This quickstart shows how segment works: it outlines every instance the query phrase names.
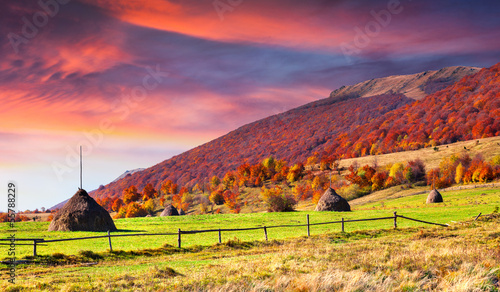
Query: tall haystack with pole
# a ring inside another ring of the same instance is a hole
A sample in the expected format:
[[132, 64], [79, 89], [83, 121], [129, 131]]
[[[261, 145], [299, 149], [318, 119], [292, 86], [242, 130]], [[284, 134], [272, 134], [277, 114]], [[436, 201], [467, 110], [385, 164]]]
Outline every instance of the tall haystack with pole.
[[48, 231], [116, 231], [117, 229], [109, 213], [92, 198], [88, 194], [82, 187], [82, 150], [80, 146], [80, 185], [79, 189], [71, 199], [57, 212], [49, 226]]
[[334, 189], [330, 187], [325, 192], [320, 199], [316, 207], [315, 211], [335, 211], [339, 212], [344, 211], [351, 211], [350, 206], [346, 199], [345, 199], [336, 193]]
[[85, 190], [79, 189], [76, 193], [56, 214], [49, 226], [48, 231], [116, 231], [117, 229], [109, 213], [92, 198], [88, 194]]

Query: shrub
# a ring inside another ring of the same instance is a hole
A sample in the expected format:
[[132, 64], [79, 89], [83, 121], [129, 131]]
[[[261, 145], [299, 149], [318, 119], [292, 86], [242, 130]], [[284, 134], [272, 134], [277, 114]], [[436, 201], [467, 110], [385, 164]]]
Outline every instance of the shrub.
[[313, 196], [313, 192], [310, 185], [306, 182], [307, 183], [299, 183], [294, 187], [292, 191], [296, 200], [299, 201], [304, 201], [312, 197]]
[[491, 163], [492, 166], [499, 166], [500, 164], [500, 155], [496, 155], [496, 156], [492, 158]]
[[228, 190], [223, 193], [224, 200], [225, 202], [224, 204], [229, 208], [231, 212], [237, 214], [241, 211], [241, 207], [239, 193]]
[[422, 160], [418, 159], [415, 160], [411, 161], [408, 162], [408, 166], [409, 168], [410, 166], [413, 179], [414, 182], [421, 181], [425, 180], [426, 176], [425, 165]]
[[124, 206], [120, 207], [119, 211], [115, 214], [113, 218], [116, 219], [125, 218], [125, 216], [127, 212], [127, 206]]
[[364, 187], [362, 188], [357, 184], [352, 184], [344, 187], [339, 190], [339, 194], [347, 200], [349, 201], [366, 195], [370, 193], [371, 191], [371, 186]]
[[208, 205], [206, 202], [202, 202], [201, 204], [200, 202], [200, 213], [203, 214], [208, 214], [209, 210]]
[[384, 184], [387, 179], [387, 173], [385, 172], [378, 172], [374, 174], [371, 179], [372, 184], [371, 189], [372, 187], [372, 191], [376, 191], [380, 190], [384, 188]]
[[132, 202], [127, 206], [127, 210], [125, 216], [126, 218], [139, 217], [143, 217], [147, 215], [147, 211], [141, 205], [136, 202]]
[[294, 211], [297, 201], [290, 195], [284, 194], [282, 189], [280, 186], [276, 186], [270, 189], [263, 187], [261, 191], [261, 196], [263, 200], [267, 206], [267, 210], [270, 212], [275, 212]]
[[316, 205], [319, 201], [321, 198], [323, 194], [324, 193], [320, 190], [317, 190], [313, 192], [312, 201], [312, 203]]
[[90, 250], [80, 250], [79, 253], [83, 258], [88, 258], [94, 260], [100, 259], [104, 258], [100, 255]]
[[397, 183], [393, 177], [389, 176], [385, 182], [384, 183], [384, 188], [387, 188], [397, 185]]
[[210, 202], [214, 203], [212, 204], [220, 205], [224, 204], [223, 188], [219, 188], [214, 191], [213, 191], [209, 197]]

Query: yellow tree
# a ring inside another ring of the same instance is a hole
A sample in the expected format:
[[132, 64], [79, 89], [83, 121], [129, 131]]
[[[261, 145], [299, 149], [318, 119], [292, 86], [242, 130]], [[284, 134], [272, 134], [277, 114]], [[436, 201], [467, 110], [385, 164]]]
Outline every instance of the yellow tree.
[[156, 203], [155, 203], [154, 199], [150, 199], [146, 201], [144, 205], [144, 209], [151, 215], [152, 215], [156, 207]]
[[390, 169], [389, 176], [396, 180], [399, 184], [400, 183], [402, 182], [404, 177], [403, 175], [404, 167], [403, 163], [395, 163]]
[[464, 174], [464, 170], [465, 170], [462, 164], [461, 163], [457, 166], [456, 170], [455, 181], [458, 185], [459, 184], [463, 181], [462, 180]]
[[210, 182], [211, 182], [212, 189], [216, 189], [219, 185], [221, 183], [220, 179], [216, 176], [214, 176], [212, 177]]

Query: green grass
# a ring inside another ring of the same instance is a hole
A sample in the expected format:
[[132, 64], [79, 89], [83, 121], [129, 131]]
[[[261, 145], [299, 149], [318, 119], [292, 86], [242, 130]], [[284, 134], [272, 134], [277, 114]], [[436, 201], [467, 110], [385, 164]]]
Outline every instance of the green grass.
[[10, 285], [1, 276], [0, 290], [7, 291], [248, 291], [426, 291], [434, 290], [459, 291], [498, 291], [499, 267], [498, 247], [500, 242], [500, 217], [483, 218], [476, 222], [471, 221], [446, 228], [438, 227], [385, 229], [315, 235], [309, 238], [299, 237], [283, 240], [243, 242], [235, 241], [194, 250], [186, 250], [155, 256], [134, 256], [117, 259], [102, 254], [103, 258], [97, 265], [87, 266], [83, 263], [78, 264], [50, 266], [42, 265], [18, 266], [17, 285]]
[[[480, 213], [492, 213], [500, 204], [500, 190], [490, 189], [473, 189], [469, 190], [453, 191], [443, 193], [445, 203], [428, 205], [425, 204], [427, 194], [410, 196], [363, 204], [353, 206], [353, 212], [324, 212], [304, 211], [281, 213], [258, 213], [236, 214], [202, 215], [170, 217], [131, 218], [114, 220], [119, 231], [112, 234], [149, 233], [161, 233], [176, 232], [179, 228], [186, 231], [193, 230], [227, 228], [239, 228], [291, 224], [306, 224], [306, 214], [310, 214], [310, 222], [314, 223], [340, 220], [343, 216], [347, 220], [392, 216], [394, 211], [401, 215], [417, 219], [440, 223], [449, 223], [468, 219]], [[68, 255], [76, 255], [83, 250], [91, 250], [95, 252], [103, 252], [109, 249], [107, 238], [49, 243], [45, 246], [38, 246], [38, 254], [49, 255], [56, 253], [62, 253]], [[47, 232], [49, 222], [24, 222], [16, 224], [16, 238], [43, 238], [47, 240], [54, 239], [93, 236], [106, 234], [93, 232]], [[112, 238], [113, 250], [133, 251], [158, 248], [166, 244], [177, 246], [177, 235], [171, 236], [149, 236]], [[182, 235], [182, 246], [186, 247], [199, 245], [204, 246], [210, 246], [218, 242], [218, 233], [186, 234]], [[268, 236], [270, 240], [304, 236], [308, 233], [306, 227], [296, 227], [292, 228], [276, 228], [268, 229]], [[392, 228], [392, 220], [346, 223], [345, 228], [347, 232], [359, 230], [384, 229]], [[252, 241], [265, 239], [263, 229], [254, 231], [222, 232], [222, 240], [237, 239], [244, 241]], [[340, 231], [340, 224], [311, 226], [311, 234], [316, 235]], [[16, 246], [17, 258], [33, 255], [32, 246]], [[424, 224], [398, 218], [398, 226], [402, 228], [424, 226]], [[1, 224], [0, 229], [1, 234], [9, 234], [8, 224]], [[0, 259], [7, 256], [5, 251], [5, 256], [0, 254]]]

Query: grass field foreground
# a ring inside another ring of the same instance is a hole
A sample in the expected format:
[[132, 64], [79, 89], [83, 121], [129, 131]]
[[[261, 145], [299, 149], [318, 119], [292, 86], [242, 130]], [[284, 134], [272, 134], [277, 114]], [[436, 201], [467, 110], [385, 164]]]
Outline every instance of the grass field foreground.
[[496, 215], [453, 225], [446, 228], [406, 228], [356, 231], [347, 233], [333, 233], [282, 240], [244, 242], [233, 240], [203, 248], [180, 250], [170, 247], [169, 251], [155, 255], [129, 255], [119, 258], [102, 254], [100, 259], [69, 265], [48, 266], [44, 265], [18, 267], [18, 284], [12, 286], [3, 280], [0, 286], [4, 291], [231, 291], [402, 291], [438, 290], [457, 291], [498, 291], [500, 274], [500, 217]]
[[[176, 233], [179, 228], [184, 231], [193, 230], [228, 228], [245, 228], [278, 225], [294, 225], [307, 224], [306, 215], [310, 214], [310, 223], [315, 223], [354, 219], [361, 219], [393, 216], [393, 212], [412, 218], [445, 224], [468, 219], [480, 213], [484, 214], [491, 213], [500, 207], [500, 190], [494, 189], [474, 189], [447, 192], [443, 193], [446, 201], [442, 204], [425, 205], [426, 194], [402, 197], [362, 204], [353, 206], [353, 212], [322, 212], [306, 211], [274, 213], [225, 214], [164, 217], [130, 218], [114, 220], [119, 231], [112, 234], [157, 233]], [[16, 224], [16, 238], [42, 238], [46, 240], [105, 235], [101, 232], [47, 232], [49, 222], [21, 222]], [[103, 252], [108, 250], [109, 246], [107, 238], [49, 243], [37, 247], [37, 253], [41, 255], [49, 255], [53, 253], [76, 254], [83, 250], [91, 250], [95, 252]], [[140, 250], [148, 248], [157, 248], [165, 244], [177, 246], [177, 235], [163, 236], [122, 237], [112, 238], [113, 248], [121, 250]], [[182, 235], [182, 246], [187, 247], [196, 245], [209, 246], [218, 242], [218, 232], [199, 234]], [[282, 239], [306, 235], [307, 231], [306, 227], [268, 228], [268, 239]], [[347, 232], [362, 230], [391, 228], [394, 223], [390, 220], [346, 223], [344, 228]], [[251, 241], [264, 239], [263, 229], [258, 230], [226, 232], [222, 232], [222, 240], [237, 239], [244, 241]], [[340, 224], [311, 226], [311, 231], [313, 235], [331, 232], [339, 232], [341, 228]], [[16, 247], [17, 258], [33, 255], [33, 246], [20, 246]], [[398, 219], [398, 227], [411, 227], [424, 226], [425, 224], [402, 219]], [[6, 235], [9, 230], [7, 224], [2, 224], [0, 228], [1, 233]], [[0, 257], [6, 258], [6, 253]]]
[[[251, 227], [255, 226], [305, 223], [306, 213], [311, 215], [311, 223], [337, 220], [341, 218], [354, 219], [391, 216], [393, 211], [409, 217], [441, 223], [449, 223], [451, 227], [433, 227], [420, 223], [398, 219], [398, 229], [392, 229], [392, 220], [352, 223], [346, 224], [346, 233], [340, 233], [340, 225], [320, 225], [311, 228], [311, 238], [306, 238], [306, 227], [269, 229], [269, 241], [263, 241], [263, 231], [223, 233], [223, 244], [217, 244], [218, 233], [184, 235], [182, 249], [175, 248], [177, 237], [128, 237], [113, 240], [113, 254], [108, 252], [107, 239], [63, 242], [40, 247], [38, 261], [43, 264], [18, 265], [16, 286], [7, 283], [6, 265], [1, 265], [2, 275], [0, 290], [13, 291], [91, 291], [197, 291], [202, 290], [225, 291], [276, 291], [371, 290], [417, 291], [433, 289], [455, 291], [498, 291], [500, 259], [500, 220], [497, 215], [474, 222], [471, 218], [480, 213], [493, 213], [500, 205], [500, 189], [471, 189], [443, 193], [445, 204], [424, 205], [426, 194], [396, 198], [353, 206], [353, 212], [341, 213], [303, 211], [299, 212], [210, 215], [121, 219], [115, 221], [120, 233], [153, 232], [174, 232], [179, 228], [186, 230]], [[17, 237], [65, 238], [101, 234], [86, 232], [47, 232], [47, 222], [26, 222], [17, 224]], [[18, 246], [20, 253], [30, 260], [31, 247]], [[3, 233], [7, 232], [6, 226], [1, 226]]]

